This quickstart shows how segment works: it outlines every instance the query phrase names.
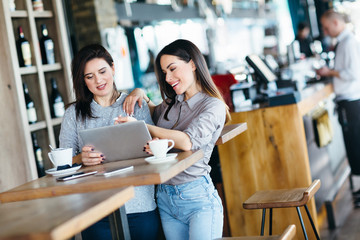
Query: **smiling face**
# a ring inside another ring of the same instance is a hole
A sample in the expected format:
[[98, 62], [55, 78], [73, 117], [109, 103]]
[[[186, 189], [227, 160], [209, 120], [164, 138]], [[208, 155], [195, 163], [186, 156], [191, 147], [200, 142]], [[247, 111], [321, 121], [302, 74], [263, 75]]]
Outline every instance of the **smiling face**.
[[84, 70], [84, 78], [87, 88], [88, 86], [89, 91], [93, 93], [95, 102], [96, 100], [99, 104], [99, 99], [104, 99], [110, 101], [113, 93], [114, 87], [114, 81], [113, 76], [115, 72], [114, 65], [110, 66], [104, 59], [100, 58], [94, 58], [86, 63]]
[[173, 89], [177, 95], [185, 94], [185, 100], [189, 99], [198, 92], [200, 91], [200, 88], [197, 86], [195, 70], [196, 70], [196, 67], [192, 60], [186, 62], [175, 56], [171, 55], [162, 55], [160, 61], [161, 68], [165, 76], [165, 80]]

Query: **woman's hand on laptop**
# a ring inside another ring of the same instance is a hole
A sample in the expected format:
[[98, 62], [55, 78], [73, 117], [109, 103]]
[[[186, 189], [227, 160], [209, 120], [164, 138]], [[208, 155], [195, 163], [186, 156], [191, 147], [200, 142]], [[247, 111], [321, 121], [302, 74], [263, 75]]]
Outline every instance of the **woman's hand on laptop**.
[[115, 119], [115, 123], [114, 124], [124, 123], [127, 122], [137, 121], [137, 119], [133, 117], [129, 116], [125, 116], [125, 117], [120, 116]]
[[93, 146], [87, 145], [82, 148], [82, 151], [81, 155], [83, 164], [87, 166], [100, 164], [105, 160], [105, 156], [100, 152], [96, 152]]

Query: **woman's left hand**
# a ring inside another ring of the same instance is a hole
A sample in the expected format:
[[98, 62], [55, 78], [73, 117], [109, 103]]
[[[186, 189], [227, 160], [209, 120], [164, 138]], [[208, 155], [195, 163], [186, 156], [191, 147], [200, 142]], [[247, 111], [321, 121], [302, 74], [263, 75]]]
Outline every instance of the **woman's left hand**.
[[114, 124], [124, 123], [126, 122], [130, 122], [137, 121], [137, 119], [133, 117], [127, 116], [126, 117], [118, 116], [120, 117], [116, 117], [118, 118], [116, 119]]

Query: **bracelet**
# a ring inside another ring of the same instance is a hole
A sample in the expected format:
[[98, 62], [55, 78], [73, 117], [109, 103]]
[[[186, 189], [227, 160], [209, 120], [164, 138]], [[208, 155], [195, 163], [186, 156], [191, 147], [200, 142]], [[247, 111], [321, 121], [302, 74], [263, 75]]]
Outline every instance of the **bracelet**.
[[148, 96], [148, 100], [145, 99], [146, 103], [149, 103], [150, 102], [150, 98]]

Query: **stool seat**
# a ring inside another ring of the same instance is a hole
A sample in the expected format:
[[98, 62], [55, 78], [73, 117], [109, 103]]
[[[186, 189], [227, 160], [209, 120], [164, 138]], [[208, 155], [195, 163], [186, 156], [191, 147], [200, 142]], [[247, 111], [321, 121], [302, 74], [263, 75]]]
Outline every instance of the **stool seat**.
[[272, 212], [273, 208], [284, 208], [295, 207], [297, 211], [304, 235], [305, 239], [307, 240], [308, 238], [300, 211], [300, 207], [304, 206], [305, 209], [317, 239], [321, 239], [320, 238], [317, 232], [309, 211], [306, 205], [314, 195], [319, 189], [321, 184], [319, 179], [315, 179], [309, 187], [305, 188], [284, 189], [276, 190], [266, 190], [258, 191], [243, 203], [243, 209], [263, 209], [262, 221], [261, 230], [261, 235], [264, 235], [264, 227], [265, 221], [266, 209], [270, 209], [269, 226], [269, 235], [273, 234], [272, 233]]
[[320, 180], [316, 180], [307, 188], [284, 189], [276, 190], [268, 190], [258, 191], [243, 203], [243, 209], [256, 209], [273, 208], [277, 208], [298, 207], [303, 206], [308, 203], [308, 202], [318, 190], [320, 187]]
[[295, 225], [291, 225], [287, 227], [287, 229], [281, 235], [267, 236], [254, 236], [236, 237], [226, 237], [218, 239], [216, 240], [289, 240], [293, 239], [296, 233], [296, 227]]

